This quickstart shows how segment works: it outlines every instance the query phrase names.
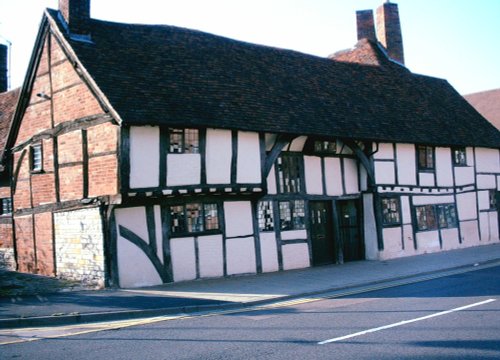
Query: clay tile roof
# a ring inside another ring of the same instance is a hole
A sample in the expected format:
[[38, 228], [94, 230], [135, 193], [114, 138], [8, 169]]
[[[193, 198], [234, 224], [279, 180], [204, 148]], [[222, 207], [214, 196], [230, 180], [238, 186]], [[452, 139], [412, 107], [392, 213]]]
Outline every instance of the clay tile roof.
[[0, 157], [1, 159], [3, 154], [6, 141], [8, 136], [8, 132], [10, 127], [12, 118], [16, 107], [20, 92], [20, 88], [18, 88], [7, 92], [0, 93]]
[[498, 129], [500, 130], [500, 89], [493, 90], [486, 91], [465, 95], [464, 94], [464, 98], [481, 114], [488, 120]]
[[[364, 140], [385, 141], [442, 145], [469, 145], [500, 147], [500, 134], [480, 115], [444, 80], [413, 74], [403, 67], [372, 66], [336, 61], [292, 51], [247, 43], [188, 29], [159, 25], [137, 25], [91, 20], [90, 29], [93, 43], [67, 39], [85, 68], [126, 124], [157, 124], [172, 126], [212, 127], [269, 132], [353, 138]], [[49, 14], [57, 23], [57, 12], [49, 10]]]

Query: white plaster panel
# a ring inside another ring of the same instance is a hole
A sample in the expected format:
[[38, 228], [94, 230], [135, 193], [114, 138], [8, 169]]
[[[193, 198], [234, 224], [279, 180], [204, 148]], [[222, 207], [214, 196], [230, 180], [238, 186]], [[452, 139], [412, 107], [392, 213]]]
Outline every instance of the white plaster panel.
[[488, 212], [483, 212], [479, 214], [479, 225], [480, 235], [481, 241], [489, 241], [490, 239], [490, 231], [489, 216]]
[[413, 226], [411, 225], [403, 225], [403, 240], [404, 244], [405, 254], [409, 256], [413, 255], [416, 253], [415, 246], [413, 230]]
[[413, 199], [413, 204], [416, 205], [424, 205], [439, 204], [443, 204], [454, 203], [454, 197], [451, 195], [446, 195], [444, 196], [414, 196]]
[[496, 176], [494, 175], [477, 175], [477, 185], [478, 189], [496, 189]]
[[130, 129], [130, 175], [129, 179], [131, 188], [136, 188], [159, 187], [159, 161], [160, 151], [159, 128], [148, 126], [140, 127], [132, 126]]
[[447, 250], [456, 249], [460, 247], [459, 238], [459, 233], [457, 228], [451, 228], [449, 229], [443, 229], [441, 230], [441, 234], [443, 250]]
[[232, 135], [230, 130], [207, 129], [206, 136], [206, 168], [207, 184], [225, 184], [230, 183], [231, 177], [232, 142]]
[[419, 180], [420, 186], [435, 186], [434, 175], [433, 173], [419, 172]]
[[368, 177], [367, 172], [365, 168], [361, 163], [359, 167], [360, 175], [360, 187], [361, 191], [366, 191], [368, 188]]
[[422, 232], [416, 232], [417, 245], [417, 249], [419, 253], [423, 253], [436, 252], [441, 250], [439, 240], [439, 231], [426, 231]]
[[378, 150], [373, 156], [374, 160], [381, 159], [394, 159], [393, 143], [380, 143], [379, 146]]
[[224, 261], [223, 256], [223, 244], [222, 235], [214, 235], [210, 236], [202, 236], [197, 239], [198, 243], [199, 269], [201, 278], [216, 277], [220, 277], [224, 275], [223, 268]]
[[277, 186], [276, 179], [275, 166], [273, 165], [271, 169], [267, 178], [267, 184], [268, 194], [277, 194]]
[[499, 150], [495, 149], [480, 148], [476, 148], [476, 172], [491, 172], [500, 173], [500, 161]]
[[283, 268], [285, 270], [298, 269], [302, 268], [306, 268], [310, 266], [309, 254], [309, 250], [308, 246], [305, 242], [304, 244], [290, 244], [282, 246]]
[[415, 148], [413, 144], [396, 144], [397, 163], [397, 167], [398, 183], [401, 185], [416, 185], [416, 178], [417, 174], [416, 171], [416, 167]]
[[377, 240], [377, 234], [374, 210], [373, 199], [373, 194], [363, 194], [363, 211], [365, 246], [365, 256], [367, 260], [377, 260], [379, 255]]
[[401, 256], [401, 252], [403, 251], [402, 246], [402, 227], [390, 227], [388, 228], [383, 228], [382, 232], [383, 236], [384, 245], [383, 256], [385, 258], [392, 258]]
[[460, 222], [460, 231], [462, 238], [462, 247], [467, 247], [474, 246], [479, 244], [479, 235], [478, 222], [476, 219], [471, 221], [464, 221]]
[[446, 186], [454, 186], [453, 177], [453, 169], [452, 165], [451, 148], [438, 147], [435, 149], [436, 163], [436, 171], [437, 185], [445, 187]]
[[265, 136], [265, 141], [266, 151], [271, 151], [271, 150], [275, 143], [276, 142], [277, 134], [266, 133]]
[[475, 183], [474, 172], [474, 168], [472, 167], [454, 167], [455, 177], [455, 185], [457, 186], [461, 186], [470, 185]]
[[325, 158], [325, 175], [326, 187], [327, 195], [334, 196], [343, 194], [342, 179], [342, 173], [341, 169], [340, 158]]
[[161, 262], [163, 263], [164, 259], [163, 254], [163, 235], [161, 211], [161, 207], [158, 205], [156, 205], [152, 208], [154, 209], [155, 229], [156, 241], [157, 255]]
[[227, 275], [252, 273], [256, 273], [256, 259], [254, 241], [254, 237], [250, 237], [246, 238], [226, 239]]
[[237, 158], [237, 183], [261, 183], [261, 158], [260, 147], [259, 134], [254, 132], [248, 132], [238, 131]]
[[303, 151], [304, 146], [306, 141], [307, 141], [307, 136], [302, 136], [295, 138], [291, 143], [289, 149], [289, 151], [296, 151], [300, 152]]
[[261, 256], [262, 272], [273, 272], [279, 270], [278, 258], [276, 240], [274, 232], [264, 232], [259, 234], [260, 236], [260, 248]]
[[489, 218], [490, 230], [490, 241], [496, 241], [498, 242], [500, 240], [499, 235], [498, 213], [497, 211], [493, 211], [488, 213]]
[[170, 239], [171, 258], [174, 282], [190, 280], [196, 279], [196, 265], [195, 242], [193, 236], [188, 238], [174, 238]]
[[474, 149], [471, 147], [467, 147], [466, 150], [466, 158], [467, 166], [473, 167], [475, 163], [474, 154]]
[[305, 230], [292, 230], [288, 231], [282, 231], [281, 234], [281, 240], [285, 241], [287, 240], [306, 239], [307, 239], [307, 231]]
[[322, 195], [323, 193], [322, 171], [321, 162], [321, 158], [314, 156], [304, 156], [304, 165], [305, 179], [307, 191], [308, 194]]
[[252, 211], [251, 202], [247, 201], [226, 201], [224, 203], [225, 231], [226, 237], [246, 236], [253, 235], [253, 228]]
[[347, 194], [354, 194], [359, 193], [359, 187], [358, 168], [356, 160], [344, 158], [344, 166], [345, 186]]
[[340, 154], [345, 155], [352, 155], [353, 153], [352, 149], [348, 146], [343, 143], [342, 141], [338, 140], [337, 141], [337, 149], [340, 149]]
[[134, 244], [118, 235], [117, 240], [117, 249], [118, 271], [120, 287], [135, 287], [150, 286], [162, 284], [162, 281], [158, 273], [151, 262], [143, 251]]
[[377, 184], [395, 184], [395, 169], [394, 162], [390, 161], [375, 161], [375, 178]]
[[469, 193], [457, 194], [456, 199], [457, 197], [457, 204], [458, 216], [459, 220], [471, 220], [477, 218], [477, 213], [476, 194], [474, 191]]
[[200, 184], [201, 172], [201, 159], [200, 154], [167, 154], [167, 186], [192, 185]]
[[147, 243], [149, 243], [149, 239], [146, 218], [146, 212], [145, 207], [131, 207], [129, 208], [122, 208], [116, 209], [115, 214], [117, 225], [121, 225], [133, 232]]
[[478, 191], [478, 202], [479, 210], [489, 210], [490, 206], [489, 197], [489, 191]]
[[402, 216], [402, 220], [403, 224], [410, 224], [412, 223], [411, 212], [409, 201], [409, 197], [407, 196], [401, 196], [400, 199], [401, 208]]

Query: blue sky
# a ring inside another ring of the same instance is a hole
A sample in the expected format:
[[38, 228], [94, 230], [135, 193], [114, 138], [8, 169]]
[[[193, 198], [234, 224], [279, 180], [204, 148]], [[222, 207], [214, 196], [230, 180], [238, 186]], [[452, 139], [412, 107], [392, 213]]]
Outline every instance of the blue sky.
[[[356, 39], [355, 10], [375, 9], [386, 0], [140, 0], [92, 0], [91, 13], [94, 18], [121, 22], [167, 24], [196, 29], [250, 42], [291, 49], [319, 56], [326, 56], [334, 52], [354, 46]], [[394, 2], [398, 3], [402, 27], [406, 66], [413, 72], [447, 79], [461, 94], [466, 94], [500, 87], [500, 20], [500, 0], [399, 0]], [[0, 0], [0, 42], [5, 43], [8, 39], [12, 44], [12, 61], [11, 84], [14, 88], [22, 83], [44, 7], [57, 8], [59, 0]]]

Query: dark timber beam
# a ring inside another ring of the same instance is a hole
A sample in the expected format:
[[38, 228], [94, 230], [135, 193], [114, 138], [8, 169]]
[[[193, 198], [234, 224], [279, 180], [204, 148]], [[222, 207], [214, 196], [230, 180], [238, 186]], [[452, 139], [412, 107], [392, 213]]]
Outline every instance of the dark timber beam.
[[278, 135], [276, 140], [272, 148], [268, 154], [267, 154], [263, 172], [264, 176], [263, 181], [267, 178], [276, 160], [281, 153], [285, 145], [293, 140], [297, 136], [289, 135]]

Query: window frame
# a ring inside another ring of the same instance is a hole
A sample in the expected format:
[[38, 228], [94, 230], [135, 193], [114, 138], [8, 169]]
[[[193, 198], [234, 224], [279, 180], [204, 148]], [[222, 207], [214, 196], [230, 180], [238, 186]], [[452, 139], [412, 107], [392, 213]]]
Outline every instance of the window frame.
[[[467, 166], [467, 154], [466, 147], [453, 147], [451, 148], [452, 156], [452, 162], [455, 167], [463, 167]], [[457, 161], [458, 157], [457, 156], [458, 153], [462, 153], [463, 155], [460, 159], [462, 160]]]
[[262, 200], [257, 202], [257, 220], [259, 232], [271, 232], [275, 230], [274, 206], [274, 202], [271, 200]]
[[[169, 204], [168, 206], [170, 236], [175, 237], [190, 236], [202, 234], [216, 234], [221, 233], [221, 218], [220, 211], [221, 207], [219, 203], [206, 201], [205, 202], [199, 201], [200, 202], [194, 201], [192, 202]], [[194, 219], [188, 216], [189, 206], [199, 205], [198, 211], [202, 214]], [[173, 225], [174, 219], [174, 215], [173, 208], [182, 208], [182, 212], [176, 212], [181, 215], [176, 217], [178, 221], [182, 222], [182, 224]], [[215, 210], [209, 208], [215, 206], [216, 216], [216, 227], [214, 227], [214, 223], [208, 214], [210, 210]], [[199, 226], [202, 225], [202, 230], [193, 230], [193, 226]], [[180, 227], [180, 230], [174, 231], [175, 227]]]
[[[39, 173], [43, 172], [43, 146], [42, 142], [36, 142], [38, 143], [31, 144], [29, 149], [30, 161], [30, 172], [33, 173]], [[37, 164], [35, 160], [36, 160], [36, 154], [39, 153], [39, 166], [34, 166]]]
[[[297, 199], [293, 200], [278, 200], [279, 224], [279, 231], [287, 231], [306, 230], [306, 219], [305, 200], [301, 199]], [[290, 219], [288, 222], [289, 226], [284, 227], [285, 220], [283, 222], [282, 204], [286, 204], [284, 203], [288, 204], [290, 215]], [[299, 208], [302, 210], [300, 214], [302, 216], [298, 216], [297, 208]], [[302, 203], [300, 207], [297, 207], [298, 203]], [[302, 221], [296, 221], [296, 219], [300, 219], [301, 217]]]
[[[434, 172], [436, 164], [435, 163], [435, 147], [426, 145], [417, 145], [417, 165], [418, 171], [429, 172]], [[425, 151], [425, 164], [421, 163], [422, 156], [421, 155], [422, 151]], [[429, 164], [428, 157], [431, 154], [432, 164]]]
[[[400, 197], [385, 197], [381, 199], [382, 211], [382, 225], [385, 227], [397, 226], [401, 226], [402, 222], [402, 218], [401, 203]], [[387, 221], [387, 219], [385, 209], [391, 210], [391, 209], [384, 207], [384, 202], [388, 202], [389, 201], [394, 201], [396, 206], [396, 210], [394, 211], [388, 211], [387, 215], [396, 214], [397, 214], [397, 220], [395, 221]]]
[[493, 189], [489, 189], [488, 191], [489, 201], [489, 210], [492, 211], [496, 211], [498, 210], [498, 206], [497, 200], [498, 202], [497, 195], [497, 190]]
[[[200, 154], [200, 130], [195, 128], [168, 128], [168, 139], [167, 154]], [[173, 150], [174, 143], [172, 139], [173, 135], [178, 135], [180, 139], [179, 140], [176, 148]], [[189, 138], [190, 140], [195, 133], [195, 140], [188, 141]]]
[[[443, 204], [436, 204], [418, 205], [414, 207], [414, 210], [416, 222], [415, 226], [417, 232], [432, 231], [436, 231], [444, 229], [458, 228], [459, 222], [457, 213], [456, 204], [452, 203], [447, 203]], [[426, 227], [425, 228], [421, 227], [419, 216], [419, 209], [426, 209]], [[443, 226], [441, 222], [443, 213], [445, 213], [448, 208], [448, 214], [453, 214], [453, 218], [449, 222], [448, 219], [450, 218], [446, 218], [446, 225]], [[432, 213], [433, 218], [427, 219]], [[432, 210], [428, 214], [427, 212], [428, 209]], [[449, 209], [453, 209], [452, 213]]]

